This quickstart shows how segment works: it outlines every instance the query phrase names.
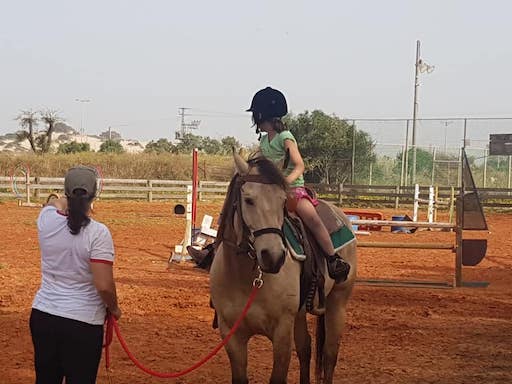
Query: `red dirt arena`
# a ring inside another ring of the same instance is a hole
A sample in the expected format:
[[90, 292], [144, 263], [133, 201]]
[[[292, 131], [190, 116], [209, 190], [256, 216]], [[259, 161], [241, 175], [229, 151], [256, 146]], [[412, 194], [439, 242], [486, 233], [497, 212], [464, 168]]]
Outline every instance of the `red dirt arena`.
[[[478, 267], [464, 268], [464, 280], [482, 280], [490, 282], [489, 288], [430, 289], [381, 287], [356, 285], [348, 310], [348, 321], [342, 342], [335, 377], [336, 383], [441, 383], [458, 384], [481, 383], [512, 383], [512, 214], [494, 213], [487, 215], [490, 233], [469, 233], [468, 237], [488, 237], [488, 255]], [[168, 259], [173, 247], [183, 237], [185, 220], [173, 216], [173, 203], [119, 202], [97, 201], [95, 205], [95, 218], [107, 224], [112, 232], [116, 248], [115, 273], [120, 304], [123, 314], [119, 324], [127, 343], [139, 360], [154, 370], [168, 372], [185, 369], [209, 353], [220, 340], [219, 333], [211, 328], [213, 312], [209, 307], [209, 275], [187, 263], [172, 264], [168, 269]], [[30, 383], [34, 381], [32, 347], [28, 325], [31, 302], [40, 282], [39, 254], [35, 221], [40, 209], [17, 207], [14, 202], [3, 202], [0, 207], [0, 383]], [[421, 279], [453, 281], [454, 254], [444, 250], [403, 250], [359, 248], [359, 278], [380, 278]], [[162, 383], [166, 380], [151, 377], [137, 369], [126, 356], [115, 338], [111, 349], [112, 369], [110, 379], [113, 384]], [[180, 383], [230, 383], [229, 364], [226, 353], [222, 349], [210, 362], [185, 377], [166, 381]], [[251, 383], [267, 383], [271, 369], [271, 345], [265, 338], [255, 337], [249, 344], [249, 375]], [[445, 242], [454, 240], [453, 232], [420, 231], [415, 234], [391, 234], [388, 228], [380, 233], [375, 232], [364, 241], [387, 241]], [[201, 203], [198, 212], [199, 221], [205, 213], [216, 216], [221, 205]], [[289, 383], [298, 383], [298, 362], [293, 355], [289, 376]], [[110, 383], [102, 358], [97, 383]], [[396, 212], [385, 211], [388, 218]]]

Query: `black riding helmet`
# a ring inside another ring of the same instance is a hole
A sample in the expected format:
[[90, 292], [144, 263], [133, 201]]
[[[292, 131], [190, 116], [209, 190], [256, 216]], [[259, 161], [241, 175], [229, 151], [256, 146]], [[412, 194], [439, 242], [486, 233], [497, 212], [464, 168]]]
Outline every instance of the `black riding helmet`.
[[284, 116], [288, 113], [286, 99], [282, 92], [271, 87], [267, 87], [262, 89], [255, 94], [252, 100], [251, 105], [247, 112], [252, 112], [254, 122], [256, 125], [273, 118], [280, 118]]

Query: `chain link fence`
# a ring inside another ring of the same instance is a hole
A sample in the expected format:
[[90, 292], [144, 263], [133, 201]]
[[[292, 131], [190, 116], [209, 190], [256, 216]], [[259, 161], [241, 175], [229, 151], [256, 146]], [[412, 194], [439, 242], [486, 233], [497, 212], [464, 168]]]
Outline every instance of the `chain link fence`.
[[368, 133], [375, 143], [376, 160], [363, 167], [354, 162], [351, 178], [354, 184], [381, 185], [411, 185], [417, 183], [421, 185], [458, 186], [460, 178], [460, 164], [461, 148], [465, 145], [472, 172], [477, 186], [483, 188], [511, 188], [512, 156], [489, 156], [489, 134], [512, 133], [512, 118], [454, 118], [452, 119], [417, 119], [414, 125], [412, 119], [359, 119], [347, 121], [355, 125], [356, 130]]

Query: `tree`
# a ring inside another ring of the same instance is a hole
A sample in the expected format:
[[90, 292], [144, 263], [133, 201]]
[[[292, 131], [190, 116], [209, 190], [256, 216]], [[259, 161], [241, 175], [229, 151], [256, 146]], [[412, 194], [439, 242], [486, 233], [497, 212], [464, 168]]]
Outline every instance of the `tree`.
[[[430, 152], [420, 148], [416, 148], [416, 174], [417, 178], [424, 177], [428, 178], [431, 174], [433, 165], [433, 154]], [[413, 162], [413, 153], [414, 149], [410, 148], [407, 152], [408, 152], [408, 159], [407, 174], [410, 175], [412, 174]], [[403, 150], [397, 154], [397, 158], [396, 167], [401, 167]], [[399, 168], [395, 168], [395, 173], [400, 174]]]
[[19, 115], [15, 118], [19, 123], [22, 130], [17, 133], [17, 137], [18, 141], [28, 140], [30, 144], [31, 148], [34, 153], [38, 152], [36, 145], [34, 130], [37, 125], [39, 120], [38, 113], [32, 110], [22, 110]]
[[66, 154], [84, 152], [88, 152], [92, 149], [90, 149], [90, 144], [88, 143], [79, 143], [75, 141], [73, 141], [69, 143], [63, 143], [59, 145], [57, 152]]
[[145, 147], [144, 152], [149, 153], [167, 153], [174, 152], [175, 150], [175, 146], [165, 138], [161, 138], [156, 141], [150, 141]]
[[57, 110], [48, 109], [41, 112], [41, 119], [47, 126], [46, 131], [41, 135], [37, 138], [42, 153], [47, 153], [50, 151], [52, 142], [52, 136], [55, 126], [58, 122], [62, 122], [63, 120], [58, 114]]
[[122, 138], [121, 134], [113, 130], [108, 130], [101, 133], [100, 132], [99, 138], [105, 140], [121, 140]]
[[[330, 183], [335, 182], [339, 183], [349, 179], [352, 173], [357, 174], [367, 169], [370, 163], [375, 162], [375, 144], [368, 133], [356, 130], [355, 126], [334, 115], [330, 116], [319, 110], [311, 112], [307, 111], [298, 115], [288, 115], [284, 120], [286, 124], [295, 137], [306, 166], [305, 177], [307, 182], [321, 182]], [[355, 140], [355, 168], [352, 169], [353, 140]]]
[[98, 152], [107, 153], [121, 153], [125, 152], [124, 148], [123, 147], [119, 141], [113, 140], [106, 140], [106, 141], [102, 143], [100, 147]]
[[201, 149], [207, 154], [220, 154], [222, 151], [222, 143], [215, 139], [211, 139], [210, 137], [204, 137], [202, 138]]
[[233, 137], [232, 136], [228, 136], [221, 139], [221, 153], [225, 155], [227, 154], [231, 154], [232, 150], [233, 147], [238, 148], [241, 146], [239, 142]]
[[187, 133], [180, 138], [180, 142], [176, 145], [177, 152], [180, 153], [191, 153], [194, 148], [201, 148], [202, 146], [202, 138], [201, 136], [197, 136], [190, 133]]

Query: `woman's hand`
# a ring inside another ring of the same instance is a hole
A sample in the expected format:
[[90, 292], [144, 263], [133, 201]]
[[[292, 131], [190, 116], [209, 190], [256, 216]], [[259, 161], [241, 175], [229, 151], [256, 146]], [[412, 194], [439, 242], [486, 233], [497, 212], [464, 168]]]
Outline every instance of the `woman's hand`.
[[117, 320], [119, 320], [122, 314], [122, 313], [119, 307], [115, 307], [114, 309], [108, 309], [108, 312]]

